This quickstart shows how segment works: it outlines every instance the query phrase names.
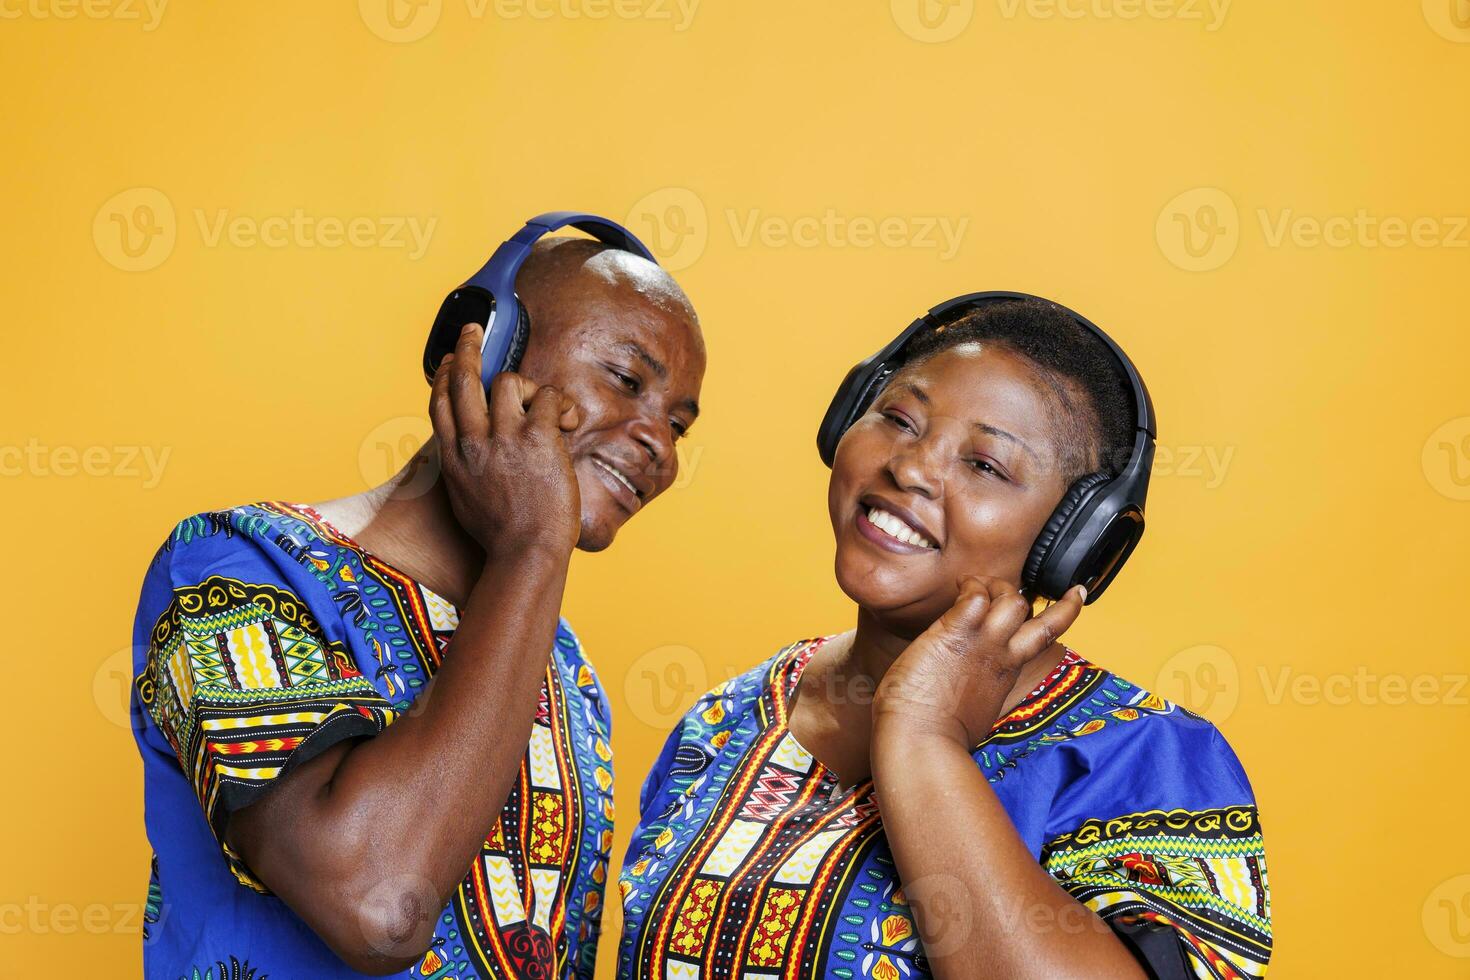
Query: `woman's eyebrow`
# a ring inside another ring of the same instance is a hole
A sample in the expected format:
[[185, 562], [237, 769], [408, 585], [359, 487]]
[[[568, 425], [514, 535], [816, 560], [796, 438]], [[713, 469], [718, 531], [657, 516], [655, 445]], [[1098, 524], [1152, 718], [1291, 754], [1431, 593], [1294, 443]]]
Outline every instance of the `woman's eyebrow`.
[[1035, 461], [1041, 463], [1040, 457], [1035, 453], [1027, 442], [1019, 437], [1007, 431], [984, 422], [973, 422], [972, 426], [989, 435], [1015, 443], [1029, 456]]
[[[985, 433], [1015, 443], [1036, 462], [1041, 462], [1040, 458], [1025, 440], [1007, 431], [986, 423], [974, 422], [972, 426]], [[931, 404], [931, 400], [925, 391], [913, 382], [903, 382], [894, 389], [897, 392], [906, 392], [910, 394], [923, 405], [927, 406]]]

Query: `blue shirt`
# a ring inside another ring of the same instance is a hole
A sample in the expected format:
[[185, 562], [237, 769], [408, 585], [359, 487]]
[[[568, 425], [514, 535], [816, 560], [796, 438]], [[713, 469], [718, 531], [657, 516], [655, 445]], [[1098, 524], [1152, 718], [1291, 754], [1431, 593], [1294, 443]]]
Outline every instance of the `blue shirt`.
[[[133, 724], [144, 767], [147, 833], [154, 852], [145, 923], [144, 975], [155, 980], [280, 980], [358, 977], [221, 842], [226, 816], [258, 798], [276, 778], [343, 739], [374, 736], [410, 707], [451, 648], [459, 614], [453, 605], [335, 531], [308, 507], [268, 503], [194, 516], [177, 525], [146, 574], [135, 624]], [[503, 810], [451, 902], [440, 913], [432, 948], [405, 976], [418, 978], [591, 977], [612, 831], [610, 724], [603, 689], [565, 622], [558, 628], [525, 759]], [[386, 832], [369, 846], [393, 853], [395, 837]]]
[[[787, 713], [802, 670], [823, 639], [800, 642], [700, 699], [673, 732], [643, 787], [640, 817], [620, 876], [625, 921], [618, 966], [620, 980], [815, 980], [913, 980], [931, 975], [908, 898], [888, 845], [871, 780], [847, 787], [793, 737]], [[1261, 977], [1271, 952], [1270, 907], [1260, 826], [1249, 782], [1229, 746], [1210, 723], [1068, 652], [1048, 678], [1003, 719], [972, 755], [1033, 855], [1067, 892], [1114, 928], [1159, 978]], [[961, 926], [974, 905], [956, 880], [908, 884], [930, 889], [929, 903]], [[1018, 908], [1015, 929], [1043, 935], [1078, 928], [1078, 923], [1032, 921]]]

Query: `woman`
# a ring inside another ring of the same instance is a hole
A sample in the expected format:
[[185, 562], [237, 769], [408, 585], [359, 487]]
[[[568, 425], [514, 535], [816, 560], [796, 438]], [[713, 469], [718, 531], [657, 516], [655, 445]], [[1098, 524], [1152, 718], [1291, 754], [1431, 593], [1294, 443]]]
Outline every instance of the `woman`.
[[[1130, 465], [1147, 477], [1134, 427], [1147, 396], [1097, 330], [1053, 303], [991, 296], [946, 313], [901, 346], [896, 371], [836, 443], [829, 494], [838, 584], [859, 607], [855, 629], [798, 643], [700, 699], [672, 734], [643, 787], [640, 818], [621, 875], [625, 923], [618, 970], [622, 978], [915, 977], [1231, 977], [1263, 975], [1272, 943], [1264, 855], [1252, 791], [1235, 755], [1210, 723], [1095, 665], [1057, 641], [1087, 601], [1086, 585], [1074, 585], [1042, 611], [1016, 583], [1037, 579], [1032, 546], [1053, 536], [1058, 505]], [[1105, 587], [1117, 565], [1073, 580]]]

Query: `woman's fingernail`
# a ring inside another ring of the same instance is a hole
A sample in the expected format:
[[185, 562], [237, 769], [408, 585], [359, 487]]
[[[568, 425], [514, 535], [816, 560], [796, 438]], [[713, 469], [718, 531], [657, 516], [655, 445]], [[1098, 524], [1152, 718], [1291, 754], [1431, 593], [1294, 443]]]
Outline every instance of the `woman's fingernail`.
[[1080, 599], [1085, 603], [1088, 593], [1086, 587], [1083, 585], [1079, 585], [1078, 587]]

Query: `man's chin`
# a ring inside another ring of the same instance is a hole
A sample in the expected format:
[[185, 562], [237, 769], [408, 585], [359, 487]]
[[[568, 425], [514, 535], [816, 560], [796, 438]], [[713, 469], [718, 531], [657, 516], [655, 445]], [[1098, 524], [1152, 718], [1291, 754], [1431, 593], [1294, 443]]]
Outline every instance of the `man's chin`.
[[578, 550], [591, 553], [601, 552], [612, 544], [620, 527], [626, 521], [613, 521], [602, 515], [591, 515], [583, 514], [580, 533], [576, 546]]

